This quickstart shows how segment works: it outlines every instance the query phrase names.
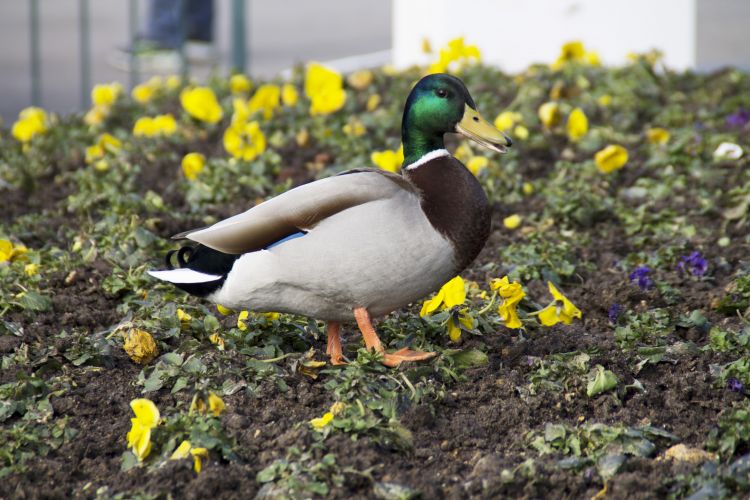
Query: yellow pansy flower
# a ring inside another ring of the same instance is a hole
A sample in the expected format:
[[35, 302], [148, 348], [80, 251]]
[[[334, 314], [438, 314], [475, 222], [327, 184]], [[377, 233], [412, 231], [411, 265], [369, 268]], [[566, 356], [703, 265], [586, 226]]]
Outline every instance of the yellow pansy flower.
[[30, 264], [26, 264], [24, 268], [24, 272], [27, 276], [31, 277], [37, 274], [39, 269], [39, 265], [34, 263], [28, 263]]
[[247, 330], [247, 325], [246, 320], [247, 320], [249, 316], [249, 312], [246, 310], [244, 310], [239, 313], [237, 320], [237, 328], [243, 331]]
[[287, 83], [282, 86], [281, 95], [282, 102], [284, 106], [291, 107], [295, 106], [297, 104], [299, 97], [298, 91], [294, 85]]
[[217, 304], [216, 307], [218, 312], [223, 315], [227, 315], [234, 314], [232, 310], [223, 306], [224, 305]]
[[550, 282], [548, 282], [548, 288], [554, 299], [551, 304], [537, 313], [540, 321], [544, 326], [552, 326], [560, 322], [567, 324], [571, 324], [574, 318], [582, 319], [582, 312]]
[[140, 364], [147, 364], [158, 355], [158, 349], [152, 336], [147, 332], [140, 329], [134, 328], [129, 330], [125, 336], [123, 348], [135, 363]]
[[219, 417], [225, 408], [225, 404], [221, 398], [213, 392], [209, 392], [208, 402], [209, 410], [215, 417]]
[[610, 105], [612, 101], [612, 96], [608, 94], [604, 94], [597, 99], [597, 103], [601, 106], [606, 107]]
[[188, 323], [192, 320], [192, 316], [190, 314], [179, 308], [178, 308], [176, 312], [177, 317], [181, 324], [182, 323]]
[[322, 417], [314, 418], [310, 421], [310, 425], [316, 430], [322, 430], [332, 422], [334, 418], [334, 414], [331, 412], [326, 412]]
[[366, 133], [366, 129], [362, 122], [355, 118], [353, 118], [347, 123], [342, 127], [343, 132], [348, 136], [353, 137], [360, 137]]
[[567, 123], [567, 133], [570, 140], [575, 142], [582, 138], [588, 131], [589, 126], [587, 117], [581, 108], [575, 108], [569, 115]]
[[243, 94], [247, 94], [251, 90], [252, 84], [246, 75], [242, 74], [235, 74], [230, 77], [229, 81], [229, 85], [230, 91], [233, 95]]
[[545, 127], [550, 128], [556, 125], [560, 121], [561, 117], [559, 109], [559, 104], [556, 102], [546, 102], [540, 106], [538, 112], [538, 116], [540, 120]]
[[139, 136], [152, 137], [156, 135], [156, 130], [153, 118], [151, 117], [141, 117], [136, 120], [133, 129], [133, 136]]
[[559, 70], [567, 63], [589, 64], [590, 65], [596, 66], [600, 65], [600, 59], [597, 52], [590, 51], [586, 51], [584, 44], [580, 41], [572, 41], [564, 44], [561, 48], [561, 52], [556, 61], [551, 65], [553, 70]]
[[98, 84], [94, 86], [91, 92], [91, 100], [94, 106], [111, 107], [116, 101], [123, 91], [122, 85], [116, 81], [110, 84]]
[[168, 90], [175, 90], [181, 86], [182, 82], [182, 80], [180, 76], [176, 75], [171, 75], [167, 77], [165, 81], [165, 85]]
[[343, 79], [340, 73], [317, 63], [310, 63], [307, 68], [304, 87], [305, 93], [311, 102], [310, 111], [310, 115], [324, 115], [332, 113], [342, 108], [346, 100], [346, 94], [343, 88]]
[[265, 151], [266, 147], [266, 140], [257, 120], [240, 125], [233, 125], [227, 128], [223, 137], [223, 143], [226, 151], [236, 158], [248, 161], [252, 160]]
[[223, 114], [222, 108], [219, 104], [215, 94], [211, 88], [207, 87], [195, 87], [182, 90], [180, 94], [180, 99], [183, 109], [192, 117], [198, 120], [213, 124], [217, 123], [222, 118]]
[[202, 469], [202, 459], [208, 459], [208, 453], [207, 449], [202, 447], [192, 448], [190, 451], [194, 461], [194, 470], [196, 473], [200, 473]]
[[225, 342], [221, 336], [217, 331], [209, 336], [209, 340], [212, 344], [216, 345], [219, 350], [224, 350], [225, 346]]
[[248, 110], [250, 114], [260, 111], [262, 111], [263, 118], [267, 120], [271, 118], [275, 112], [280, 106], [281, 89], [277, 85], [271, 84], [265, 84], [258, 87], [258, 88], [248, 103]]
[[30, 142], [32, 138], [47, 131], [48, 125], [46, 112], [41, 108], [32, 106], [24, 109], [20, 112], [18, 120], [13, 124], [11, 132], [12, 136], [20, 142], [25, 143]]
[[651, 128], [646, 131], [646, 136], [649, 143], [653, 144], [657, 144], [664, 145], [669, 141], [670, 137], [670, 133], [666, 129], [662, 128], [654, 127], [656, 128]]
[[351, 73], [347, 78], [347, 83], [352, 87], [358, 90], [363, 90], [367, 88], [372, 82], [374, 78], [373, 72], [369, 70], [365, 69]]
[[131, 401], [130, 406], [135, 415], [131, 420], [131, 429], [127, 435], [128, 446], [139, 460], [142, 461], [149, 455], [151, 448], [151, 430], [159, 424], [160, 416], [158, 409], [153, 402], [147, 399], [140, 398]]
[[183, 440], [181, 444], [176, 448], [170, 457], [170, 460], [177, 460], [186, 458], [190, 455], [191, 443], [187, 440]]
[[109, 108], [100, 106], [93, 106], [84, 116], [84, 123], [91, 126], [100, 125], [105, 120], [109, 113]]
[[420, 312], [420, 316], [424, 317], [439, 309], [450, 309], [465, 302], [466, 297], [465, 282], [460, 276], [456, 276], [443, 285], [437, 293], [430, 299], [424, 302]]
[[11, 260], [13, 252], [13, 244], [11, 241], [4, 239], [0, 239], [0, 263], [7, 262]]
[[481, 171], [489, 165], [489, 161], [486, 157], [482, 156], [472, 156], [468, 161], [465, 166], [471, 171], [473, 175], [478, 176]]
[[526, 296], [520, 283], [516, 282], [510, 282], [508, 276], [499, 279], [493, 279], [490, 284], [490, 288], [494, 291], [496, 291], [501, 299], [501, 302], [498, 308], [498, 313], [506, 327], [513, 329], [521, 328], [522, 324], [517, 311], [517, 307], [521, 300]]
[[521, 140], [525, 140], [527, 139], [529, 135], [529, 131], [528, 130], [525, 126], [521, 125], [517, 125], [513, 130], [513, 134], [514, 138], [517, 138]]
[[162, 83], [160, 78], [154, 77], [148, 81], [135, 86], [131, 92], [131, 95], [136, 102], [143, 104], [148, 103], [159, 89]]
[[506, 228], [512, 230], [517, 228], [521, 225], [522, 221], [522, 217], [517, 214], [513, 214], [508, 216], [503, 219], [503, 223]]
[[508, 111], [503, 111], [498, 115], [494, 121], [495, 127], [499, 129], [504, 131], [508, 131], [513, 128], [516, 124], [521, 122], [522, 118], [522, 114], [518, 112]]
[[371, 153], [371, 160], [373, 164], [384, 170], [395, 172], [400, 168], [404, 160], [403, 149], [403, 145], [401, 145], [398, 150], [394, 151], [393, 150], [375, 151]]
[[464, 308], [453, 313], [449, 318], [446, 326], [449, 337], [453, 342], [457, 342], [460, 340], [462, 333], [462, 327], [468, 330], [472, 330], [474, 327], [474, 321], [472, 316], [468, 314], [468, 309]]
[[479, 49], [476, 45], [466, 45], [463, 36], [452, 40], [442, 49], [440, 50], [438, 60], [431, 64], [428, 69], [428, 73], [460, 72], [467, 65], [474, 62], [479, 62], [481, 59], [481, 53]]
[[532, 183], [528, 182], [524, 182], [522, 186], [522, 191], [526, 196], [530, 195], [534, 193], [534, 187]]
[[379, 105], [381, 101], [381, 98], [379, 94], [371, 94], [368, 98], [366, 104], [366, 109], [369, 113], [370, 112], [374, 111]]
[[89, 164], [93, 163], [102, 158], [107, 153], [117, 153], [122, 147], [121, 141], [108, 133], [104, 133], [100, 135], [95, 144], [86, 148], [85, 157], [85, 161]]
[[604, 173], [610, 173], [623, 167], [628, 162], [628, 153], [626, 149], [619, 145], [609, 145], [596, 153], [594, 158], [597, 168]]
[[198, 176], [205, 166], [206, 160], [205, 156], [201, 153], [191, 152], [184, 156], [181, 162], [181, 168], [186, 178], [191, 181], [197, 180]]
[[175, 119], [172, 114], [161, 114], [154, 117], [154, 127], [156, 130], [157, 134], [166, 135], [170, 135], [177, 131], [177, 124]]

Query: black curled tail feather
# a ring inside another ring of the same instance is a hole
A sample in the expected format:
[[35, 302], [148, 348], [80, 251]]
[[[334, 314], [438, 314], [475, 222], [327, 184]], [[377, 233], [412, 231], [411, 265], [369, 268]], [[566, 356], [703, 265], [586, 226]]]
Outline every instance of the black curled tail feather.
[[177, 250], [169, 251], [166, 255], [166, 265], [168, 269], [183, 268], [188, 268], [198, 272], [220, 276], [217, 280], [199, 283], [173, 283], [178, 287], [190, 294], [203, 297], [216, 291], [221, 287], [237, 259], [241, 255], [223, 253], [203, 245], [198, 244], [193, 246], [186, 245]]

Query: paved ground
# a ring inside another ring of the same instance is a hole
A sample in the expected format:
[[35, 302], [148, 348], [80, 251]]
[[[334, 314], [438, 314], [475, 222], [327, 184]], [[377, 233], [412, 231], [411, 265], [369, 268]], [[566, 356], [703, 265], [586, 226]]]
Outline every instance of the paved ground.
[[[391, 47], [391, 2], [383, 0], [247, 0], [248, 54], [250, 74], [261, 76], [270, 76], [301, 61], [312, 60], [323, 61], [386, 50]], [[45, 108], [64, 113], [79, 109], [81, 104], [78, 25], [78, 0], [40, 0], [42, 68], [42, 104]], [[14, 120], [19, 110], [31, 103], [29, 2], [22, 0], [0, 0], [0, 116], [7, 121]], [[128, 74], [110, 67], [107, 61], [115, 47], [128, 44], [128, 2], [124, 0], [91, 0], [92, 82], [128, 81]], [[230, 0], [216, 0], [217, 11], [216, 28], [218, 49], [223, 61], [228, 60], [230, 29]], [[146, 3], [141, 0], [139, 9], [142, 15], [146, 10]]]

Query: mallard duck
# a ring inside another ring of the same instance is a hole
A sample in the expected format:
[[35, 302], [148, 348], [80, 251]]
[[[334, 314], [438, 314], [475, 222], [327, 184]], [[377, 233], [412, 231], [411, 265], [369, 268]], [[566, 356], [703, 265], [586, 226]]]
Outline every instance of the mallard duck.
[[380, 317], [429, 295], [471, 263], [483, 247], [489, 235], [491, 209], [483, 189], [472, 173], [444, 148], [444, 133], [460, 133], [497, 152], [504, 153], [513, 141], [482, 118], [462, 80], [446, 74], [433, 74], [420, 79], [407, 98], [402, 121], [404, 164], [400, 174], [370, 168], [354, 169], [300, 186], [211, 226], [182, 233], [174, 237], [195, 242], [167, 254], [167, 270], [151, 271], [149, 275], [231, 309], [263, 312], [276, 311], [306, 316], [327, 321], [327, 352], [333, 365], [344, 363], [340, 337], [341, 324], [355, 319], [367, 348], [382, 353], [385, 366], [396, 366], [405, 361], [419, 361], [431, 358], [436, 353], [402, 349], [387, 353], [372, 324], [372, 317]]

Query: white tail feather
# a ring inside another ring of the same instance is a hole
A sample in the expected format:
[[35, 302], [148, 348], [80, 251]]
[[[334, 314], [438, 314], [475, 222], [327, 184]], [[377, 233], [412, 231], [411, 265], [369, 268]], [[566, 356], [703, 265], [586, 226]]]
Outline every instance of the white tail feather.
[[173, 283], [188, 284], [202, 283], [214, 281], [221, 279], [222, 275], [214, 275], [200, 272], [187, 268], [178, 268], [180, 269], [153, 271], [148, 271], [148, 274], [157, 279]]

